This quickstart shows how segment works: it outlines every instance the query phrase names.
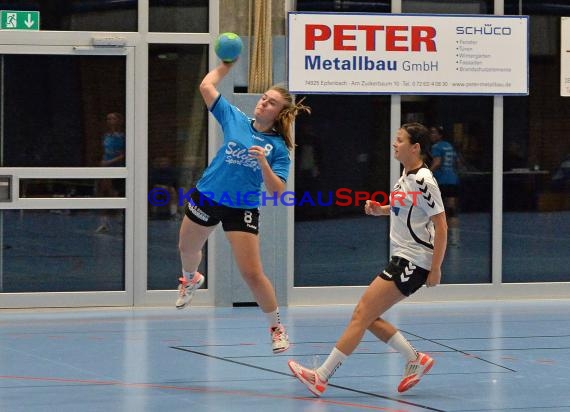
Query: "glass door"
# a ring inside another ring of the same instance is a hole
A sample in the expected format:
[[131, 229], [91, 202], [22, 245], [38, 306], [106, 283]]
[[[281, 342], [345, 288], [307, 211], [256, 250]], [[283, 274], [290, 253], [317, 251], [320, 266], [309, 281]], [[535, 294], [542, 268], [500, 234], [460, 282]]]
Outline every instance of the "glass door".
[[45, 36], [42, 45], [0, 44], [0, 308], [133, 305], [132, 252], [133, 248], [132, 183], [134, 120], [134, 47], [111, 45], [102, 47], [80, 45], [61, 46], [45, 45]]

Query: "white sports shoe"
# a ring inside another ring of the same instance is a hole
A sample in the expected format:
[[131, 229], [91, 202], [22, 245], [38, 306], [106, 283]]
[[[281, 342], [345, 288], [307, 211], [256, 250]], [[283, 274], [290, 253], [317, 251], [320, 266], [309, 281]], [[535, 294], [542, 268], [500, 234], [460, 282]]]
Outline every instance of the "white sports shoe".
[[274, 354], [283, 352], [288, 349], [290, 345], [287, 334], [284, 327], [280, 323], [279, 325], [270, 329], [271, 338], [272, 342], [272, 349]]
[[196, 290], [198, 290], [203, 284], [206, 278], [199, 272], [195, 272], [195, 273], [191, 281], [189, 281], [184, 277], [179, 278], [179, 282], [178, 290], [179, 296], [175, 304], [177, 309], [182, 309], [190, 304], [194, 294]]
[[310, 392], [319, 397], [323, 394], [327, 387], [329, 381], [324, 381], [320, 379], [319, 375], [315, 371], [305, 367], [292, 360], [288, 360], [288, 365], [291, 370], [296, 378], [301, 382], [308, 388]]
[[404, 372], [403, 377], [398, 387], [398, 392], [404, 392], [416, 385], [425, 374], [427, 374], [435, 362], [430, 356], [424, 353], [418, 352], [418, 356], [415, 360], [407, 361]]

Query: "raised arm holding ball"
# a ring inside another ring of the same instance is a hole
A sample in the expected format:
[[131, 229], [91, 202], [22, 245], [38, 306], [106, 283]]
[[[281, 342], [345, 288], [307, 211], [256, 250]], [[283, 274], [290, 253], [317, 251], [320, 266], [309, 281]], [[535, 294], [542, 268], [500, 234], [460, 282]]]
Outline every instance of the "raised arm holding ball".
[[[294, 103], [292, 95], [283, 87], [273, 86], [262, 94], [255, 107], [253, 119], [249, 117], [220, 94], [217, 87], [232, 68], [237, 57], [228, 54], [228, 33], [224, 33], [216, 43], [216, 52], [223, 61], [203, 78], [199, 89], [207, 108], [219, 123], [224, 135], [223, 144], [210, 164], [205, 170], [191, 196], [192, 201], [185, 206], [185, 216], [180, 228], [179, 243], [183, 274], [180, 279], [179, 294], [176, 307], [180, 309], [189, 305], [193, 295], [204, 283], [204, 275], [197, 272], [202, 256], [202, 249], [208, 237], [220, 222], [228, 240], [241, 275], [267, 319], [269, 325], [273, 354], [282, 352], [289, 348], [288, 336], [281, 322], [274, 288], [265, 274], [262, 266], [258, 233], [259, 223], [259, 210], [262, 182], [271, 197], [281, 195], [285, 189], [290, 167], [289, 151], [293, 149], [292, 130], [294, 119], [301, 112], [310, 113], [310, 109], [300, 103]], [[235, 46], [236, 38], [229, 42]]]

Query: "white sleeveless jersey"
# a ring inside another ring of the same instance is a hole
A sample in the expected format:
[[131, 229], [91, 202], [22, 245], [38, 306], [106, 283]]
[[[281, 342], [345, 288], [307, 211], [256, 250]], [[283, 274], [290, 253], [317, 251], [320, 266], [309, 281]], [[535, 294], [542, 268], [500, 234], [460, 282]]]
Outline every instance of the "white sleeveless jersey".
[[431, 270], [432, 259], [433, 255], [434, 226], [429, 217], [444, 212], [444, 208], [439, 188], [431, 171], [425, 165], [418, 169], [408, 172], [404, 172], [394, 187], [391, 198], [390, 235], [392, 246], [392, 255], [402, 257], [424, 269]]

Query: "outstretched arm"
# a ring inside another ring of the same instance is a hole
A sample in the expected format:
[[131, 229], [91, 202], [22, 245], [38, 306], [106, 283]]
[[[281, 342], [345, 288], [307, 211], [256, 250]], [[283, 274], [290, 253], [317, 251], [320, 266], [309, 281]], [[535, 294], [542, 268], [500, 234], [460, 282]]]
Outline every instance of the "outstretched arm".
[[209, 109], [215, 101], [220, 93], [217, 89], [217, 86], [221, 81], [229, 72], [234, 62], [228, 63], [222, 62], [215, 68], [210, 71], [203, 79], [200, 85], [199, 89], [205, 103], [208, 108]]

